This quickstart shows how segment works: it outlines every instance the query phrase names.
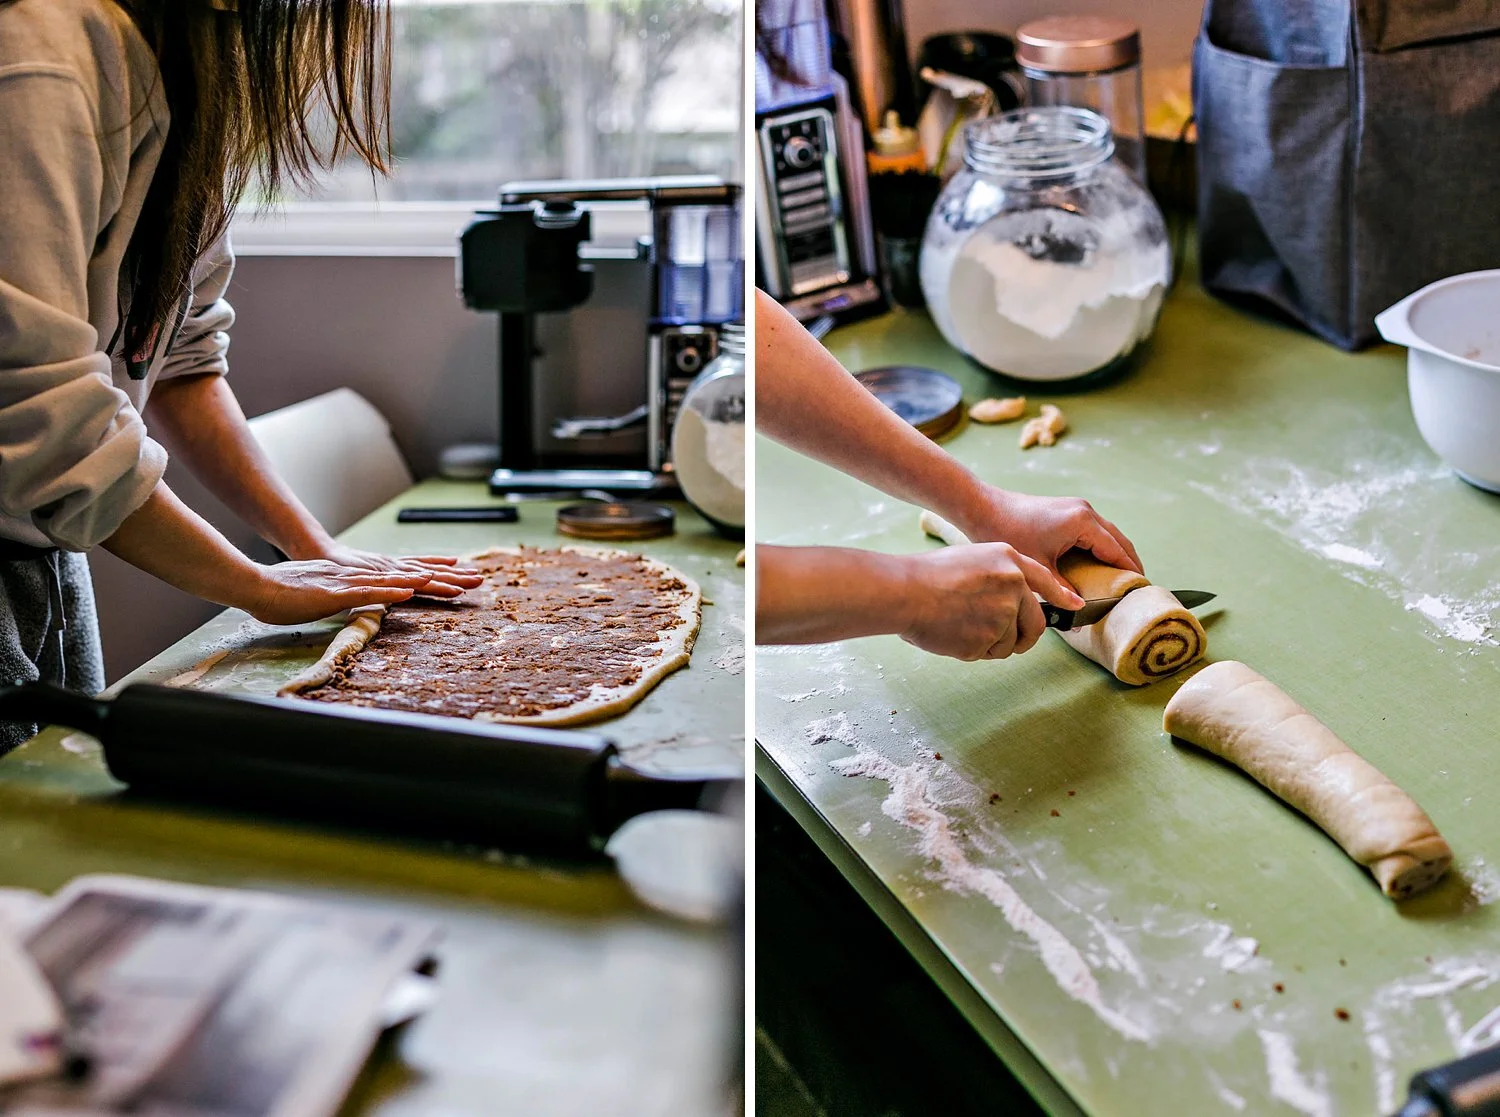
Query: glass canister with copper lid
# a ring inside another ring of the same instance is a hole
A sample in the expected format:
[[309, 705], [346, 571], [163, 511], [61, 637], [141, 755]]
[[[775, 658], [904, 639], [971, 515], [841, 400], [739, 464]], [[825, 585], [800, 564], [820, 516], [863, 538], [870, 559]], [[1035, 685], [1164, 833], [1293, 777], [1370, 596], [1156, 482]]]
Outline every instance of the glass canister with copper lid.
[[1138, 28], [1127, 20], [1095, 15], [1071, 15], [1042, 18], [1023, 25], [1017, 32], [1016, 59], [1024, 74], [1029, 105], [1036, 106], [1068, 106], [1089, 109], [1103, 116], [1110, 124], [1117, 159], [1136, 175], [1138, 182], [1146, 183], [1146, 161], [1140, 37]]

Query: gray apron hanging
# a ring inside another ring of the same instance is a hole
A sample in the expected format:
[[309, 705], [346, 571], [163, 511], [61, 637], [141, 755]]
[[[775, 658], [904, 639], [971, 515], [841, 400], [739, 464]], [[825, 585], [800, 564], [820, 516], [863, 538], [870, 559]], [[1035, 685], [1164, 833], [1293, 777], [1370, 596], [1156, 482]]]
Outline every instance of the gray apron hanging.
[[1277, 311], [1341, 348], [1355, 349], [1376, 341], [1373, 316], [1415, 290], [1449, 274], [1500, 267], [1500, 220], [1494, 200], [1500, 184], [1500, 0], [1345, 0], [1208, 0], [1194, 52], [1194, 98], [1198, 132], [1200, 269], [1205, 286], [1215, 294]]

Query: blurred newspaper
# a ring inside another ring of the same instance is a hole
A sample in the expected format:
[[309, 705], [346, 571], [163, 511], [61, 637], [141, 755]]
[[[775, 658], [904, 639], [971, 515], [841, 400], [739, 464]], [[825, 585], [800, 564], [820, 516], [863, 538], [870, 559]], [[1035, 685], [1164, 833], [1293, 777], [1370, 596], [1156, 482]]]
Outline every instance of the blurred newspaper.
[[65, 1008], [67, 1047], [85, 1071], [73, 1080], [53, 1079], [0, 1091], [0, 1111], [8, 1117], [81, 1117], [129, 1112], [144, 1117], [326, 1117], [338, 1108], [382, 1028], [422, 1011], [432, 992], [419, 973], [430, 973], [439, 928], [428, 922], [247, 891], [190, 886], [123, 876], [91, 876], [74, 880], [24, 926], [24, 944]]

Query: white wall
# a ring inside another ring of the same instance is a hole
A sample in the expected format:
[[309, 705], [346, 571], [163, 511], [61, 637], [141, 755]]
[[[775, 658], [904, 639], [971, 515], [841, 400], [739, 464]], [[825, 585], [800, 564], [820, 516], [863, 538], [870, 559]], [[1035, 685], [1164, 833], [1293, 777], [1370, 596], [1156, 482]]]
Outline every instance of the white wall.
[[1024, 22], [1045, 16], [1064, 14], [1098, 14], [1130, 19], [1142, 29], [1144, 66], [1151, 68], [1187, 62], [1202, 10], [1202, 0], [1152, 0], [1148, 3], [1126, 0], [1078, 0], [1061, 4], [1054, 0], [905, 0], [906, 33], [913, 58], [923, 38], [949, 31], [996, 31], [1011, 34]]
[[[452, 257], [395, 257], [241, 256], [229, 297], [238, 314], [230, 350], [231, 381], [247, 414], [252, 416], [346, 385], [368, 397], [391, 423], [396, 438], [418, 477], [435, 473], [438, 451], [449, 442], [495, 439], [497, 426], [496, 316], [465, 310], [456, 294]], [[189, 597], [98, 550], [91, 555], [109, 680], [115, 680], [212, 616], [218, 608]], [[184, 499], [259, 559], [271, 554], [233, 515], [206, 495], [183, 471], [170, 466], [167, 479]]]

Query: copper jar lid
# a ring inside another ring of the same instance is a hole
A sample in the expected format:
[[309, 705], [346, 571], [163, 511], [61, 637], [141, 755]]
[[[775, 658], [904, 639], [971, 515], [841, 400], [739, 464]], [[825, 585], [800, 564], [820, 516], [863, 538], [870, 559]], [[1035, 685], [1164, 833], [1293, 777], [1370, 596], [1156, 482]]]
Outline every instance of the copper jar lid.
[[1105, 72], [1140, 62], [1140, 40], [1138, 28], [1127, 20], [1103, 16], [1075, 15], [1049, 17], [1026, 23], [1017, 32], [1016, 61], [1024, 68], [1046, 72], [1079, 74]]
[[669, 507], [657, 504], [633, 502], [599, 502], [573, 505], [562, 508], [557, 512], [557, 531], [568, 536], [598, 541], [627, 541], [657, 538], [674, 534], [676, 517]]

